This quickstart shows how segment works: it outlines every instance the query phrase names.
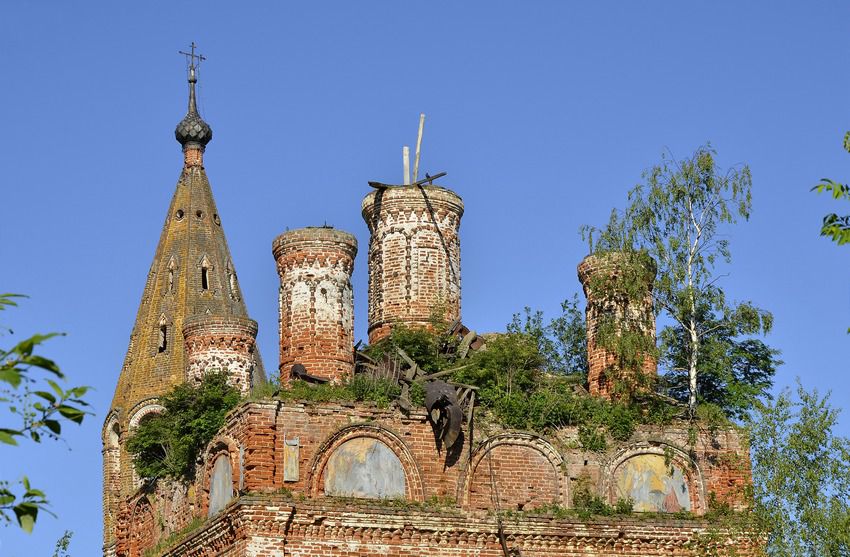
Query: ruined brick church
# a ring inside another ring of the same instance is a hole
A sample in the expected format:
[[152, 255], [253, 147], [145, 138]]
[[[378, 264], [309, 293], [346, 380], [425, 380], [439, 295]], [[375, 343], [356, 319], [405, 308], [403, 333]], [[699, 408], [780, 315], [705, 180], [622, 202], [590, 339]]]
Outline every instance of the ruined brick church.
[[[104, 555], [126, 557], [149, 555], [282, 557], [355, 556], [646, 556], [701, 555], [693, 540], [715, 528], [705, 516], [711, 499], [744, 511], [750, 459], [737, 430], [692, 431], [686, 423], [639, 427], [628, 441], [608, 443], [606, 450], [583, 450], [575, 426], [543, 434], [499, 428], [464, 428], [452, 452], [439, 445], [431, 415], [422, 408], [380, 407], [364, 403], [319, 403], [247, 398], [228, 414], [226, 423], [199, 457], [193, 484], [140, 479], [125, 445], [130, 434], [147, 417], [163, 410], [157, 400], [178, 384], [195, 381], [212, 369], [226, 371], [230, 382], [246, 395], [267, 378], [255, 342], [258, 324], [249, 318], [202, 159], [213, 132], [196, 110], [194, 58], [189, 71], [189, 108], [175, 132], [183, 151], [183, 166], [150, 268], [110, 410], [102, 427]], [[371, 236], [364, 263], [368, 268], [368, 335], [370, 345], [388, 336], [395, 325], [428, 326], [434, 306], [444, 309], [446, 321], [460, 323], [460, 222], [466, 207], [452, 190], [429, 183], [374, 187], [363, 199], [361, 210]], [[317, 381], [341, 382], [355, 373], [352, 273], [359, 247], [353, 235], [328, 226], [287, 231], [272, 241], [279, 279], [279, 343], [281, 388], [287, 388], [294, 369]], [[610, 356], [596, 341], [598, 316], [617, 309], [596, 301], [590, 287], [592, 276], [612, 271], [605, 259], [590, 255], [577, 269], [588, 299], [588, 396], [611, 397]], [[630, 515], [586, 518], [545, 509], [570, 509], [580, 483], [610, 504], [631, 498], [635, 509]], [[754, 550], [747, 538], [728, 532], [722, 544], [748, 554]], [[637, 317], [654, 332], [650, 280], [644, 305]], [[649, 361], [637, 373], [656, 374], [655, 362]], [[462, 410], [469, 423], [474, 401]]]

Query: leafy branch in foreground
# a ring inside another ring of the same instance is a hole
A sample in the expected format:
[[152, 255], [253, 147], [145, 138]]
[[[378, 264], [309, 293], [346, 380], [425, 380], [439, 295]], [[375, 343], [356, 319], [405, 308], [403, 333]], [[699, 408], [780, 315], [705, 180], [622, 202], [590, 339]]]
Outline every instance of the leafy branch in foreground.
[[[823, 219], [820, 235], [826, 237], [840, 245], [850, 243], [850, 214], [841, 216], [835, 213], [829, 213]], [[831, 194], [834, 200], [843, 200], [850, 201], [850, 185], [835, 182], [827, 178], [823, 178], [820, 183], [813, 187], [812, 190], [818, 193], [827, 193]], [[844, 139], [843, 146], [846, 151], [850, 154], [850, 132], [846, 132]]]
[[[35, 334], [8, 349], [0, 348], [0, 408], [6, 408], [14, 417], [15, 422], [11, 424], [0, 424], [0, 443], [17, 447], [19, 440], [28, 438], [39, 444], [44, 438], [55, 440], [61, 439], [63, 421], [81, 424], [87, 413], [88, 404], [83, 398], [90, 388], [81, 386], [63, 389], [58, 382], [66, 377], [55, 362], [36, 353], [36, 348], [58, 334]], [[31, 533], [40, 510], [47, 512], [48, 500], [43, 492], [32, 487], [27, 477], [15, 482], [0, 478], [0, 523], [9, 524], [13, 516], [22, 529]], [[23, 296], [14, 294], [0, 294], [0, 311], [17, 305], [16, 299]]]

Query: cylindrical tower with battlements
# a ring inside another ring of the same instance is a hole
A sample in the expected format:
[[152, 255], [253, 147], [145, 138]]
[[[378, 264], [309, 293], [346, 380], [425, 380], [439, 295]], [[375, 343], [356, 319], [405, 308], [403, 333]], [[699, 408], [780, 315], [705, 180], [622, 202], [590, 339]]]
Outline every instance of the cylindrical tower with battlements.
[[356, 238], [349, 233], [329, 227], [308, 227], [285, 232], [273, 241], [273, 252], [280, 280], [279, 303], [280, 329], [280, 371], [282, 385], [289, 381], [293, 365], [302, 364], [309, 375], [336, 383], [352, 375], [354, 366], [353, 296], [351, 279], [357, 248]]
[[644, 254], [628, 254], [617, 251], [588, 255], [578, 266], [578, 276], [587, 299], [586, 318], [588, 373], [588, 389], [590, 394], [607, 398], [627, 398], [633, 390], [649, 389], [657, 373], [657, 361], [654, 351], [656, 337], [652, 293], [653, 284], [656, 273], [656, 263]]
[[393, 324], [398, 323], [413, 327], [429, 327], [435, 316], [450, 321], [460, 319], [461, 284], [460, 279], [460, 244], [458, 232], [464, 209], [462, 199], [452, 191], [438, 186], [405, 186], [379, 189], [366, 196], [362, 203], [362, 213], [371, 233], [368, 257], [369, 284], [368, 297], [368, 331], [370, 345], [390, 335]]
[[255, 343], [258, 327], [255, 321], [247, 318], [235, 316], [218, 316], [205, 314], [190, 317], [185, 320], [182, 329], [187, 360], [187, 381], [199, 383], [206, 373], [217, 372], [225, 372], [228, 377], [228, 383], [239, 389], [243, 395], [249, 394], [253, 386], [252, 380], [255, 363]]

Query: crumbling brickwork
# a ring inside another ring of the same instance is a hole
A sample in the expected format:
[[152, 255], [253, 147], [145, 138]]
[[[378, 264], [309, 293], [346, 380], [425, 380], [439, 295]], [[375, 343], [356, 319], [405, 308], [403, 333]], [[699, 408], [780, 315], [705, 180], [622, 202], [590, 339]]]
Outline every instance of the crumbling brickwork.
[[461, 287], [460, 278], [460, 242], [458, 232], [464, 209], [461, 198], [450, 190], [435, 186], [383, 188], [371, 193], [362, 201], [362, 213], [371, 233], [368, 258], [369, 283], [368, 296], [368, 331], [370, 345], [389, 335], [394, 322], [416, 327], [427, 327], [431, 324], [434, 311], [438, 308], [444, 314], [437, 316], [449, 322], [460, 318]]
[[352, 374], [354, 361], [353, 294], [350, 280], [357, 248], [356, 239], [351, 234], [328, 227], [309, 227], [289, 231], [277, 237], [272, 244], [280, 281], [279, 304], [280, 325], [280, 369], [282, 383], [287, 382], [292, 364], [301, 363], [310, 375], [337, 382]]
[[[194, 515], [206, 518], [212, 465], [222, 455], [230, 456], [234, 493], [258, 494], [238, 496], [186, 543], [173, 547], [166, 555], [275, 555], [285, 547], [293, 555], [311, 555], [310, 551], [323, 551], [322, 555], [412, 555], [439, 547], [438, 555], [501, 555], [497, 524], [490, 513], [495, 510], [512, 511], [504, 526], [509, 546], [529, 555], [700, 555], [687, 545], [710, 525], [696, 518], [706, 512], [709, 493], [739, 509], [745, 508], [745, 491], [749, 481], [748, 463], [735, 457], [747, 453], [734, 429], [698, 433], [695, 442], [685, 423], [661, 427], [642, 426], [629, 441], [612, 445], [604, 453], [577, 450], [577, 428], [563, 428], [550, 438], [504, 430], [475, 439], [471, 454], [467, 440], [452, 454], [437, 451], [432, 428], [424, 414], [403, 415], [398, 411], [357, 404], [300, 404], [269, 401], [243, 403], [228, 416], [228, 423], [205, 451], [195, 485], [189, 489]], [[589, 481], [593, 492], [612, 504], [617, 501], [616, 472], [624, 462], [655, 453], [686, 470], [687, 488], [692, 498], [692, 519], [679, 521], [662, 518], [589, 520], [534, 518], [550, 505], [572, 507], [572, 491], [581, 481]], [[371, 499], [341, 499], [324, 494], [326, 463], [347, 440], [362, 438], [377, 439], [397, 455], [406, 480], [405, 506]], [[119, 529], [127, 539], [118, 548], [130, 547], [142, 540], [163, 540], [173, 529], [142, 535], [140, 527], [129, 525]], [[296, 442], [297, 478], [286, 479], [287, 442]], [[169, 496], [146, 497], [162, 506]], [[735, 546], [744, 549], [750, 541], [742, 536]]]
[[225, 372], [228, 378], [228, 383], [240, 390], [243, 396], [248, 396], [253, 385], [253, 373], [256, 359], [254, 354], [257, 329], [257, 323], [251, 319], [232, 316], [199, 315], [185, 319], [183, 328], [187, 365], [187, 380], [199, 383], [205, 374], [212, 372]]
[[[640, 381], [640, 374], [652, 379], [657, 373], [657, 361], [654, 354], [645, 354], [641, 369], [624, 369], [618, 356], [600, 340], [600, 334], [606, 323], [614, 329], [609, 334], [622, 335], [625, 328], [631, 326], [632, 330], [642, 332], [654, 345], [656, 330], [651, 287], [655, 276], [655, 264], [649, 259], [627, 258], [624, 253], [610, 252], [587, 256], [578, 266], [578, 276], [587, 299], [586, 317], [588, 373], [588, 389], [591, 395], [613, 398], [618, 381], [631, 389], [648, 387], [648, 383]], [[622, 278], [625, 265], [641, 265], [641, 273], [631, 272], [625, 280], [634, 281], [627, 292], [616, 279]]]

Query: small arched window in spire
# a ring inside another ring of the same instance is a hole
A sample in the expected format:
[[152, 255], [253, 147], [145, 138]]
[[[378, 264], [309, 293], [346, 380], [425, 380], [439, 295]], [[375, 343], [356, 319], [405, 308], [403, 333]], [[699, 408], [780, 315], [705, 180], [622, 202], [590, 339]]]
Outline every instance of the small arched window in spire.
[[162, 315], [159, 322], [158, 339], [158, 353], [162, 353], [167, 350], [168, 342], [168, 329], [167, 320], [164, 315]]
[[177, 263], [175, 257], [172, 256], [169, 262], [168, 267], [168, 293], [173, 293], [175, 286], [175, 281], [177, 269]]
[[206, 291], [210, 289], [210, 279], [209, 272], [212, 267], [206, 255], [202, 258], [201, 265], [201, 284], [202, 290]]

